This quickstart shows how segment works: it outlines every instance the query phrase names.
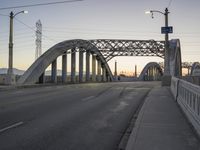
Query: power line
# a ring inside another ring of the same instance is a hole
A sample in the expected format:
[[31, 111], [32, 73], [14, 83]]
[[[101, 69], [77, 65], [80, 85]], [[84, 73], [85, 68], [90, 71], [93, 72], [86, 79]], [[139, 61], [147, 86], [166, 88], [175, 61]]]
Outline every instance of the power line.
[[75, 2], [82, 1], [84, 0], [70, 0], [66, 1], [59, 1], [55, 2], [43, 3], [34, 4], [24, 5], [14, 6], [10, 7], [6, 7], [0, 8], [0, 10], [12, 9], [17, 8], [33, 7], [40, 6], [52, 5], [66, 3], [70, 3]]
[[9, 15], [1, 14], [0, 15], [1, 16], [9, 17]]
[[[36, 31], [36, 30], [30, 26], [21, 21], [15, 17], [15, 18], [18, 22], [22, 24], [28, 28], [34, 31], [35, 33]], [[57, 41], [48, 37], [43, 34], [42, 36], [47, 38], [48, 39], [52, 41], [57, 42]]]
[[169, 8], [171, 6], [172, 0], [170, 0], [167, 8]]

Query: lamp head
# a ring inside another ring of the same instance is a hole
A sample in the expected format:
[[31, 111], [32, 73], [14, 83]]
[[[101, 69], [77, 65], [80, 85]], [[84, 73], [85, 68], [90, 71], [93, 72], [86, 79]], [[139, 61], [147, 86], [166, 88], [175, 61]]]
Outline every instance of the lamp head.
[[150, 14], [152, 12], [150, 11], [145, 11], [145, 14]]
[[150, 11], [146, 11], [145, 14], [151, 14], [152, 20], [154, 18], [153, 13], [153, 11], [151, 9]]
[[22, 12], [26, 14], [29, 12], [25, 10]]

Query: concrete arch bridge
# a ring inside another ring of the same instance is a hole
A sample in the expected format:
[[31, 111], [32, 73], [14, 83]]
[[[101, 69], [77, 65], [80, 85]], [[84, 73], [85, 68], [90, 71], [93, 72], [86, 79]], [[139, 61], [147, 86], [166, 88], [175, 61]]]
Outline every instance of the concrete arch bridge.
[[155, 62], [151, 62], [147, 64], [143, 69], [140, 75], [139, 76], [138, 80], [143, 81], [157, 81], [161, 80], [161, 78], [163, 75], [163, 71], [161, 67], [158, 63]]
[[[57, 83], [57, 58], [62, 55], [62, 82], [65, 83], [67, 76], [67, 58], [68, 54], [71, 54], [71, 79], [70, 79], [72, 83], [79, 82], [85, 82], [96, 81], [100, 82], [104, 81], [113, 81], [113, 76], [109, 66], [107, 62], [113, 58], [117, 56], [155, 56], [159, 57], [164, 58], [164, 41], [144, 40], [111, 40], [107, 39], [87, 40], [75, 39], [77, 40], [70, 40], [61, 42], [55, 45], [49, 49], [34, 62], [16, 83], [21, 84], [33, 84], [37, 82], [42, 83], [44, 82], [44, 73], [47, 67], [51, 64], [51, 80], [53, 83]], [[170, 73], [172, 76], [181, 75], [180, 67], [181, 68], [180, 44], [179, 40], [170, 40], [170, 54], [169, 58], [170, 60]], [[79, 53], [79, 71], [78, 80], [76, 77], [76, 53]], [[83, 79], [84, 74], [83, 72], [84, 64], [85, 66], [85, 79]], [[92, 57], [92, 62], [90, 62], [90, 57]], [[83, 59], [85, 55], [85, 64]]]

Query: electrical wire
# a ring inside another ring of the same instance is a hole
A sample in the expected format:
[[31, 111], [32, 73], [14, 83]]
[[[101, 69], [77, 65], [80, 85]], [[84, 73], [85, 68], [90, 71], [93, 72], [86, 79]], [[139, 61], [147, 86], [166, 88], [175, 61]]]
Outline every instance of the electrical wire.
[[169, 8], [171, 6], [172, 0], [170, 0], [167, 8]]
[[9, 15], [1, 14], [0, 15], [1, 16], [9, 17]]
[[17, 8], [33, 7], [40, 6], [53, 5], [57, 4], [70, 3], [75, 2], [82, 1], [84, 0], [69, 0], [67, 1], [59, 1], [55, 2], [43, 3], [34, 4], [24, 5], [16, 6], [8, 7], [4, 7], [0, 8], [0, 10], [12, 9]]
[[[36, 30], [30, 26], [26, 24], [20, 20], [15, 17], [15, 21], [16, 19], [17, 21], [25, 26], [35, 32], [36, 32]], [[47, 35], [42, 34], [42, 36], [52, 41], [57, 42], [57, 41], [53, 39], [46, 36]]]

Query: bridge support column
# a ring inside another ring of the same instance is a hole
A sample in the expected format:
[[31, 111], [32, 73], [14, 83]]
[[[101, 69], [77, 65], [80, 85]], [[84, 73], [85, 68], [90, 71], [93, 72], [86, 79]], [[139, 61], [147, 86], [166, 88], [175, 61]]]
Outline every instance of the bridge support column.
[[106, 76], [106, 70], [104, 66], [102, 68], [102, 81], [105, 82], [107, 81]]
[[80, 83], [83, 82], [83, 52], [80, 48], [79, 53], [79, 81]]
[[114, 76], [116, 82], [117, 80], [117, 61], [115, 61], [115, 69]]
[[75, 83], [76, 79], [76, 73], [75, 75], [76, 69], [76, 50], [75, 49], [71, 49], [71, 82], [74, 83]]
[[45, 73], [43, 72], [39, 78], [39, 83], [45, 83]]
[[90, 81], [90, 52], [88, 51], [86, 51], [86, 82]]
[[156, 78], [156, 68], [154, 66], [153, 71], [153, 79], [155, 82]]
[[147, 81], [149, 81], [149, 68], [147, 71]]
[[66, 53], [62, 55], [62, 82], [65, 83], [66, 83], [67, 79], [67, 53]]
[[158, 78], [158, 71], [155, 67], [155, 79], [157, 82]]
[[101, 62], [102, 61], [98, 60], [98, 65], [97, 72], [98, 76], [97, 79], [99, 83], [101, 80]]
[[57, 83], [57, 59], [55, 59], [52, 63], [51, 76], [51, 80], [53, 83]]
[[150, 77], [151, 75], [150, 80], [153, 81], [153, 67], [150, 68], [150, 75], [151, 73]]
[[95, 82], [96, 80], [96, 56], [94, 55], [92, 55], [92, 81]]

